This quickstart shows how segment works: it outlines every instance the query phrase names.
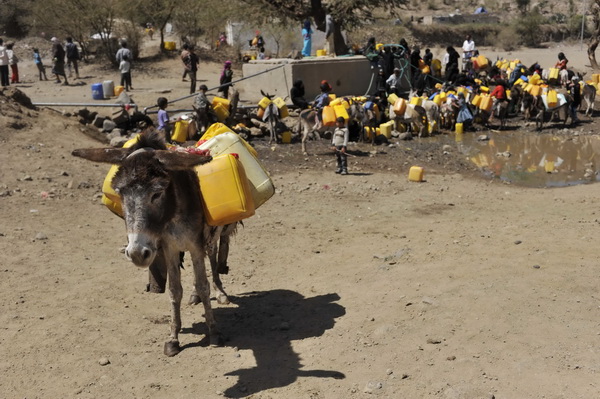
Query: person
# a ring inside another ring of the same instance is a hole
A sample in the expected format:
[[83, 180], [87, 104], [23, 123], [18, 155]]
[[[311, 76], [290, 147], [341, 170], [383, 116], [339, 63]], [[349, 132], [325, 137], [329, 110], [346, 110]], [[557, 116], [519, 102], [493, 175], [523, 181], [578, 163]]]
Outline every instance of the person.
[[69, 77], [73, 76], [72, 75], [72, 66], [75, 72], [75, 79], [79, 79], [78, 61], [80, 57], [79, 51], [77, 45], [73, 41], [72, 37], [67, 37], [66, 40], [67, 44], [66, 45], [66, 49], [67, 67], [69, 71]]
[[401, 78], [400, 74], [401, 70], [398, 68], [394, 68], [393, 74], [386, 80], [386, 84], [387, 92], [390, 93], [395, 93], [396, 95], [400, 95], [401, 87]]
[[37, 68], [39, 73], [39, 78], [41, 82], [42, 78], [43, 77], [46, 81], [48, 80], [46, 74], [45, 68], [43, 63], [42, 58], [39, 52], [39, 49], [35, 48], [33, 48], [33, 52], [34, 62]]
[[190, 94], [196, 93], [197, 73], [198, 69], [199, 59], [195, 51], [193, 46], [190, 46], [188, 56], [185, 62], [187, 72], [190, 78], [191, 83], [190, 86]]
[[325, 48], [328, 55], [336, 56], [334, 34], [335, 28], [335, 24], [333, 18], [331, 14], [327, 14], [325, 23], [326, 27], [325, 34], [325, 41], [326, 39]]
[[166, 141], [171, 141], [171, 128], [168, 114], [166, 110], [168, 104], [168, 100], [164, 97], [159, 97], [157, 100], [157, 106], [159, 107], [158, 116], [158, 126], [157, 130], [163, 132]]
[[[214, 115], [212, 111], [212, 107], [206, 95], [208, 89], [205, 84], [201, 84], [197, 95], [194, 101], [193, 107], [197, 114], [198, 128], [199, 132], [203, 134], [211, 123], [211, 116]], [[216, 120], [216, 117], [213, 119]]]
[[376, 41], [375, 37], [370, 37], [367, 43], [362, 51], [363, 55], [370, 61], [371, 69], [375, 69], [375, 67], [378, 67], [379, 53], [376, 48]]
[[290, 91], [290, 96], [292, 103], [300, 108], [301, 110], [306, 109], [310, 106], [305, 98], [304, 99], [305, 93], [305, 88], [302, 80], [298, 79], [294, 81], [292, 89]]
[[228, 44], [227, 41], [227, 37], [225, 33], [226, 32], [221, 32], [219, 36], [219, 48], [223, 46]]
[[120, 83], [122, 87], [123, 85], [125, 89], [125, 91], [129, 91], [131, 88], [131, 81], [130, 66], [129, 57], [125, 54], [123, 57], [122, 61], [120, 63], [119, 68], [121, 75], [121, 79]]
[[418, 46], [415, 46], [412, 51], [410, 57], [410, 62], [411, 68], [410, 68], [412, 79], [411, 83], [414, 89], [418, 86], [419, 81], [421, 77], [421, 70], [420, 68], [422, 60], [420, 54], [420, 50]]
[[560, 70], [564, 70], [567, 69], [568, 60], [565, 56], [563, 52], [559, 52], [558, 57], [558, 61], [554, 67]]
[[408, 44], [405, 38], [401, 38], [399, 42], [399, 44], [398, 49], [396, 53], [396, 57], [399, 58], [409, 59], [410, 55], [410, 49]]
[[332, 88], [326, 80], [322, 80], [320, 84], [320, 94], [316, 96], [316, 97], [313, 103], [313, 107], [316, 111], [316, 124], [314, 129], [317, 130], [321, 128], [322, 122], [322, 111], [324, 107], [329, 105], [330, 101], [329, 93], [331, 92]]
[[182, 50], [180, 56], [182, 62], [184, 67], [183, 72], [182, 78], [182, 82], [186, 82], [186, 79], [185, 79], [189, 72], [188, 66], [189, 56], [189, 49], [190, 47], [188, 43], [184, 43], [182, 47]]
[[130, 64], [133, 60], [133, 57], [131, 52], [127, 47], [127, 42], [122, 40], [120, 44], [121, 48], [117, 51], [116, 56], [116, 60], [119, 65], [122, 60], [123, 60], [123, 55], [127, 55], [130, 62]]
[[577, 110], [581, 103], [581, 87], [579, 81], [579, 77], [575, 74], [571, 79], [571, 81], [568, 86], [569, 92], [571, 96], [572, 100], [569, 106], [571, 116], [573, 125], [579, 123], [580, 121], [577, 115]]
[[464, 40], [462, 48], [463, 52], [463, 71], [466, 67], [466, 63], [471, 59], [475, 50], [475, 44], [470, 34], [467, 34], [465, 41]]
[[335, 151], [337, 160], [337, 167], [335, 171], [336, 174], [346, 175], [348, 174], [347, 167], [347, 156], [346, 151], [349, 138], [349, 131], [347, 127], [345, 127], [345, 119], [342, 117], [338, 117], [336, 120], [336, 127], [333, 133], [332, 138], [332, 150]]
[[394, 70], [394, 55], [390, 46], [384, 46], [383, 50], [381, 53], [381, 60], [382, 70], [384, 71], [384, 75], [385, 79], [392, 75]]
[[311, 56], [312, 38], [312, 34], [311, 23], [309, 19], [308, 19], [304, 21], [302, 31], [303, 43], [302, 56], [306, 57]]
[[458, 103], [453, 106], [458, 107], [458, 113], [456, 121], [458, 123], [462, 123], [466, 128], [471, 124], [473, 120], [473, 116], [467, 105], [464, 94], [463, 92], [458, 92]]
[[9, 75], [9, 58], [6, 47], [3, 44], [3, 40], [4, 39], [0, 38], [0, 82], [2, 86], [10, 86]]
[[431, 49], [427, 48], [423, 57], [423, 62], [424, 60], [425, 64], [431, 67], [433, 58], [433, 53], [429, 50]]
[[20, 83], [19, 78], [18, 64], [19, 60], [15, 53], [13, 49], [14, 45], [15, 44], [11, 42], [6, 45], [7, 53], [9, 59], [9, 63], [11, 71], [11, 83]]
[[264, 47], [265, 43], [264, 39], [262, 36], [260, 31], [258, 30], [255, 31], [255, 36], [251, 41], [251, 47], [256, 48]]
[[231, 85], [232, 78], [233, 76], [233, 72], [231, 68], [233, 62], [229, 61], [225, 61], [223, 69], [220, 78], [220, 84], [221, 86], [219, 90], [223, 98], [228, 99], [228, 92]]
[[448, 57], [448, 61], [446, 65], [446, 82], [453, 82], [457, 79], [459, 72], [458, 65], [460, 56], [456, 50], [452, 46], [448, 46], [447, 49]]
[[257, 58], [259, 60], [265, 60], [266, 58], [264, 46], [259, 49], [259, 52]]
[[53, 64], [52, 73], [55, 75], [56, 79], [55, 83], [61, 83], [60, 76], [63, 76], [64, 80], [63, 85], [69, 85], [65, 71], [65, 53], [64, 49], [62, 45], [56, 37], [52, 37], [50, 41], [54, 44], [52, 46]]
[[150, 40], [153, 40], [154, 29], [152, 24], [149, 21], [146, 25], [146, 32], [148, 35]]
[[494, 89], [490, 94], [490, 97], [494, 98], [494, 103], [490, 117], [488, 121], [490, 123], [492, 123], [494, 118], [494, 112], [499, 115], [503, 103], [507, 101], [506, 90], [504, 81], [498, 81]]

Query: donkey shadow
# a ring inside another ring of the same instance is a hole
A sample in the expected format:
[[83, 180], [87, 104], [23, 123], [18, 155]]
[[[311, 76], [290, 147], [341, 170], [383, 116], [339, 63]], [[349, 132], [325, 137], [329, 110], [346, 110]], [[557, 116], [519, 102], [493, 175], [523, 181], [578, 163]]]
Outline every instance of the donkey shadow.
[[[252, 292], [229, 298], [236, 308], [215, 308], [214, 312], [221, 331], [231, 336], [227, 346], [253, 350], [257, 367], [236, 370], [225, 375], [238, 376], [238, 383], [224, 391], [225, 397], [240, 398], [272, 388], [288, 386], [293, 383], [300, 377], [310, 377], [344, 379], [345, 374], [332, 370], [303, 370], [299, 355], [293, 351], [291, 341], [321, 336], [327, 330], [333, 328], [335, 319], [345, 314], [345, 308], [335, 302], [341, 298], [336, 294], [330, 294], [307, 298], [296, 292], [288, 290], [274, 290], [263, 292]], [[197, 323], [183, 333], [206, 333], [204, 323]], [[187, 346], [197, 346], [201, 343], [194, 343]]]

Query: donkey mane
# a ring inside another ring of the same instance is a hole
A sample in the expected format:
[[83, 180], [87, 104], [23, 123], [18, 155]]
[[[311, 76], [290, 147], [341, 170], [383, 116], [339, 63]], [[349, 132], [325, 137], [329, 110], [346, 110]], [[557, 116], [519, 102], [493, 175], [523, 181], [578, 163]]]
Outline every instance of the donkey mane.
[[152, 127], [147, 129], [143, 133], [138, 136], [138, 139], [135, 144], [130, 147], [132, 152], [138, 149], [145, 148], [151, 148], [157, 150], [167, 150], [166, 143], [163, 134]]

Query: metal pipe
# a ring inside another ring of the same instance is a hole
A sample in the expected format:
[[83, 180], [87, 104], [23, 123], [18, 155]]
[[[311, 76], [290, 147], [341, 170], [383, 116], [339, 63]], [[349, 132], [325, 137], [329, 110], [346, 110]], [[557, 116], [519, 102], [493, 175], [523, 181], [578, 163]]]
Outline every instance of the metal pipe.
[[62, 106], [85, 107], [115, 107], [124, 108], [127, 106], [133, 107], [137, 112], [138, 108], [138, 105], [133, 103], [129, 104], [107, 104], [85, 103], [43, 103], [33, 102], [32, 105], [37, 106]]
[[[222, 87], [229, 86], [247, 79], [260, 75], [283, 67], [288, 64], [283, 64], [273, 68], [263, 71], [257, 73], [231, 82], [208, 89], [207, 91], [211, 91]], [[172, 100], [167, 103], [170, 104], [198, 95], [194, 93]], [[147, 114], [149, 110], [157, 107], [157, 104], [152, 106], [146, 107], [144, 109], [144, 113]], [[174, 112], [172, 109], [170, 112]], [[151, 112], [156, 113], [157, 112]]]

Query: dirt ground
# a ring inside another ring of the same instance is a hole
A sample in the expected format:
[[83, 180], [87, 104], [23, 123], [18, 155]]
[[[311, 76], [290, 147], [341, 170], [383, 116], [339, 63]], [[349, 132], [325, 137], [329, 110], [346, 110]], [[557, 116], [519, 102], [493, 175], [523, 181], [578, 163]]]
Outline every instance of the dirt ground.
[[[101, 184], [109, 167], [71, 157], [71, 150], [101, 145], [81, 132], [77, 121], [47, 109], [33, 110], [6, 100], [0, 104], [0, 249], [2, 256], [0, 292], [1, 398], [296, 398], [319, 399], [362, 398], [592, 398], [600, 395], [600, 305], [597, 240], [600, 224], [600, 184], [553, 189], [529, 189], [487, 180], [465, 161], [451, 155], [443, 157], [439, 142], [424, 140], [388, 147], [353, 146], [349, 176], [334, 175], [334, 162], [324, 143], [311, 143], [311, 156], [301, 155], [299, 144], [270, 146], [260, 139], [253, 143], [276, 186], [276, 194], [247, 221], [232, 242], [229, 273], [223, 280], [233, 304], [215, 307], [217, 320], [227, 340], [224, 347], [209, 348], [201, 308], [183, 306], [182, 353], [169, 359], [161, 351], [168, 336], [169, 296], [146, 293], [147, 272], [134, 267], [118, 249], [127, 241], [123, 223], [100, 203]], [[84, 86], [64, 87], [34, 80], [33, 65], [24, 64], [23, 91], [35, 101], [89, 101], [90, 84], [115, 72], [83, 66]], [[152, 104], [161, 90], [174, 97], [187, 94], [176, 60], [167, 60], [134, 77], [134, 99], [141, 105]], [[416, 163], [426, 166], [425, 183], [407, 182], [408, 169]], [[215, 84], [220, 66], [203, 65], [202, 79]], [[192, 287], [190, 266], [183, 273], [186, 298]]]

